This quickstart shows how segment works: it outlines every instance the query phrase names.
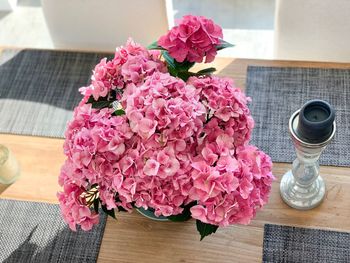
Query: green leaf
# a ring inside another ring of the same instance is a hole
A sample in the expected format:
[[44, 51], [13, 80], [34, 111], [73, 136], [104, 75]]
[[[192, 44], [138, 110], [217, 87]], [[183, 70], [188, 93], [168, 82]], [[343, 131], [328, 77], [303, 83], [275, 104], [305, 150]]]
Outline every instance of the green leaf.
[[171, 76], [179, 77], [186, 81], [189, 77], [190, 76], [192, 76], [196, 73], [189, 72], [188, 70], [196, 63], [192, 62], [185, 61], [183, 62], [178, 62], [173, 58], [172, 58], [168, 52], [169, 51], [162, 51], [162, 54], [168, 66], [168, 70]]
[[198, 75], [207, 75], [212, 73], [216, 71], [216, 68], [212, 67], [208, 68], [201, 70], [196, 73]]
[[182, 79], [185, 81], [191, 76], [193, 76], [197, 74], [192, 72], [187, 71], [196, 63], [186, 61], [179, 63], [181, 62], [178, 62], [173, 58], [169, 55], [168, 51], [162, 51], [163, 56], [168, 66], [168, 70], [170, 74], [170, 75], [181, 78]]
[[116, 219], [115, 213], [114, 209], [108, 210], [106, 206], [106, 205], [101, 204], [101, 207], [104, 212], [109, 216], [110, 216], [115, 219]]
[[174, 62], [175, 66], [178, 71], [187, 71], [196, 63], [194, 62], [190, 62], [186, 61], [182, 62], [181, 63], [176, 61], [175, 59]]
[[[92, 104], [92, 108], [99, 109], [105, 108], [107, 107], [111, 107], [112, 101], [110, 101], [110, 95], [108, 94], [107, 96], [98, 98], [98, 100], [96, 100], [92, 97], [94, 96], [90, 96], [87, 102], [88, 103]], [[115, 94], [114, 95], [115, 97]]]
[[169, 216], [167, 217], [170, 221], [177, 222], [181, 222], [186, 221], [190, 219], [191, 219], [191, 215], [190, 208], [195, 205], [196, 205], [197, 202], [192, 202], [185, 206], [183, 211], [182, 214]]
[[205, 237], [213, 233], [215, 233], [218, 227], [218, 226], [205, 223], [201, 222], [200, 220], [196, 220], [196, 223], [197, 229], [201, 236], [200, 241], [202, 241], [204, 237]]
[[165, 50], [164, 48], [158, 45], [158, 41], [156, 41], [154, 42], [147, 47], [147, 49], [152, 50]]
[[[119, 212], [127, 212], [127, 210], [121, 206], [117, 206]], [[115, 197], [115, 201], [116, 203], [121, 202], [121, 201], [118, 195]]]
[[88, 103], [92, 103], [96, 101], [94, 99], [93, 96], [90, 96], [87, 102]]
[[128, 212], [126, 209], [121, 206], [117, 206], [119, 212]]
[[111, 103], [108, 101], [95, 101], [90, 104], [92, 104], [92, 108], [100, 109], [109, 107]]
[[169, 67], [173, 69], [177, 69], [176, 68], [175, 60], [171, 57], [167, 51], [162, 51], [162, 54]]
[[217, 46], [216, 47], [217, 50], [222, 50], [222, 49], [230, 47], [234, 47], [235, 45], [232, 44], [221, 39], [220, 42], [221, 43]]
[[116, 116], [120, 116], [125, 115], [125, 111], [123, 109], [119, 109], [114, 112], [114, 113]]
[[197, 74], [192, 72], [185, 71], [181, 71], [177, 73], [177, 77], [178, 77], [185, 81], [185, 82], [187, 81], [189, 77], [194, 76], [198, 75]]
[[94, 199], [93, 203], [93, 207], [96, 214], [97, 213], [99, 212], [99, 198], [95, 198], [97, 199]]
[[170, 67], [168, 67], [168, 72], [169, 72], [171, 76], [175, 76], [175, 78], [178, 74], [178, 73], [174, 68]]

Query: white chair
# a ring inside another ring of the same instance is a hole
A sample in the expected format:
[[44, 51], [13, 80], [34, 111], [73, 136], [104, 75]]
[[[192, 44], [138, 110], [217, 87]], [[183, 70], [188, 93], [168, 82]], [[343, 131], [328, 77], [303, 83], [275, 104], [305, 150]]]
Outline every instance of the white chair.
[[17, 0], [0, 0], [0, 11], [10, 11], [14, 10], [17, 4]]
[[277, 0], [276, 4], [274, 54], [276, 59], [281, 59], [327, 61], [346, 62], [350, 62], [350, 0]]
[[166, 0], [59, 0], [41, 0], [46, 22], [55, 48], [66, 49], [112, 51], [118, 46], [124, 44], [130, 36], [137, 42], [146, 46], [150, 44], [167, 31], [168, 27]]

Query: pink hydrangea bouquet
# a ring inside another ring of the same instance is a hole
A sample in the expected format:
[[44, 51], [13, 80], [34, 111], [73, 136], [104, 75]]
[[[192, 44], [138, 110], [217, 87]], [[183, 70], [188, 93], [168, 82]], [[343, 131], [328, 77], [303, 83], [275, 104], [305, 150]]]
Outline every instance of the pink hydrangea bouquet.
[[115, 212], [124, 211], [130, 212], [135, 208], [151, 210], [157, 217], [161, 216], [173, 221], [184, 221], [194, 217], [201, 239], [215, 232], [219, 226], [225, 227], [234, 224], [248, 224], [255, 215], [257, 210], [267, 203], [273, 177], [270, 157], [249, 143], [254, 123], [247, 104], [250, 100], [230, 79], [213, 76], [214, 68], [209, 68], [196, 72], [189, 71], [195, 63], [213, 61], [218, 50], [232, 45], [222, 40], [223, 36], [222, 29], [208, 18], [187, 15], [178, 24], [147, 49], [129, 39], [125, 46], [117, 49], [112, 60], [102, 59], [93, 71], [90, 85], [79, 89], [84, 97], [75, 109], [73, 119], [68, 125], [65, 135], [64, 152], [67, 157], [60, 174], [59, 183], [63, 188], [58, 197], [64, 219], [74, 231], [79, 224], [83, 230], [89, 230], [98, 223], [100, 209], [115, 218]]

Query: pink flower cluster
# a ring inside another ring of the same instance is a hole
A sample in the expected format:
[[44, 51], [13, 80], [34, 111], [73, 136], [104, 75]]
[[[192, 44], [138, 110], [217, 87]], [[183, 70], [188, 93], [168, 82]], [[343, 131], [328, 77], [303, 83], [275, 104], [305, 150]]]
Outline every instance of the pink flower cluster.
[[224, 37], [220, 26], [216, 25], [213, 21], [202, 16], [195, 16], [187, 15], [180, 20], [177, 26], [173, 27], [167, 34], [160, 37], [157, 44], [168, 51], [171, 57], [172, 57], [179, 62], [187, 61], [192, 62], [202, 62], [205, 56], [205, 62], [209, 62], [213, 61], [217, 52], [216, 47], [220, 44], [220, 40]]
[[200, 78], [196, 77], [191, 77], [187, 82], [197, 88], [196, 89], [201, 91], [201, 100], [204, 105], [206, 105], [206, 111], [210, 118], [209, 122], [204, 129], [205, 129], [210, 137], [209, 140], [216, 138], [221, 132], [219, 127], [224, 127], [226, 135], [233, 138], [234, 145], [236, 146], [244, 145], [248, 143], [250, 139], [251, 132], [254, 126], [254, 122], [247, 105], [250, 100], [239, 88], [235, 87], [233, 81], [228, 78], [221, 78], [215, 76], [205, 77]]
[[[227, 154], [219, 154], [220, 150], [216, 149], [211, 155], [216, 156], [212, 159], [217, 159], [216, 165], [211, 165], [206, 160], [207, 151], [203, 151], [196, 162], [192, 163], [193, 170], [191, 174], [193, 181], [193, 187], [190, 192], [190, 198], [197, 201], [197, 205], [193, 206], [191, 210], [192, 217], [198, 219], [203, 222], [221, 226], [226, 226], [237, 223], [248, 224], [255, 215], [257, 209], [263, 206], [267, 202], [273, 177], [271, 173], [272, 164], [270, 158], [265, 154], [253, 146], [239, 146], [235, 151], [232, 142], [225, 145], [224, 150]], [[217, 148], [219, 143], [216, 143]]]
[[129, 39], [125, 46], [126, 47], [121, 47], [116, 50], [114, 58], [107, 62], [107, 58], [103, 58], [93, 71], [93, 74], [91, 78], [91, 84], [87, 87], [82, 87], [80, 90], [85, 97], [82, 103], [86, 103], [91, 94], [96, 101], [100, 97], [105, 97], [111, 90], [120, 89], [124, 89], [127, 84], [131, 83], [140, 84], [147, 76], [151, 76], [155, 71], [165, 72], [167, 71], [164, 63], [159, 59], [160, 55], [160, 51], [150, 51]]
[[[103, 60], [94, 69], [91, 86], [84, 89], [85, 97], [74, 112], [73, 120], [69, 123], [65, 136], [64, 151], [67, 159], [61, 170], [59, 181], [64, 190], [58, 194], [63, 217], [73, 230], [78, 223], [85, 230], [91, 229], [94, 224], [98, 223], [98, 215], [94, 212], [89, 198], [94, 194], [108, 210], [122, 208], [129, 211], [134, 207], [142, 207], [146, 209], [154, 209], [156, 216], [164, 216], [177, 215], [183, 212], [184, 206], [196, 202], [191, 209], [192, 217], [207, 223], [222, 226], [238, 223], [247, 224], [259, 208], [267, 202], [273, 176], [271, 172], [272, 163], [268, 156], [249, 143], [254, 123], [247, 105], [249, 100], [240, 89], [236, 88], [230, 79], [212, 76], [206, 77], [192, 77], [186, 82], [169, 74], [157, 54], [153, 54], [129, 40], [125, 48], [119, 49], [111, 61]], [[115, 109], [109, 107], [97, 109], [87, 102], [91, 96], [95, 99], [112, 96], [112, 91], [116, 94], [119, 105], [126, 113], [121, 116], [114, 115]], [[200, 27], [213, 25], [208, 21]], [[204, 20], [198, 17], [197, 22]]]
[[191, 159], [193, 152], [194, 140], [202, 128], [205, 115], [205, 107], [200, 103], [198, 91], [192, 86], [188, 86], [184, 81], [171, 76], [167, 73], [155, 73], [147, 79], [144, 84], [138, 87], [134, 85], [129, 85], [124, 94], [126, 116], [129, 121], [130, 127], [135, 135], [134, 147], [130, 151], [137, 156], [136, 162], [123, 173], [135, 180], [136, 189], [133, 198], [138, 207], [151, 208], [155, 209], [155, 214], [167, 216], [179, 214], [183, 209], [181, 205], [188, 203], [188, 192], [191, 186], [191, 181], [189, 175]]
[[[76, 224], [80, 225], [82, 229], [86, 231], [90, 230], [93, 226], [99, 222], [99, 218], [97, 214], [92, 213], [90, 209], [84, 202], [81, 196], [84, 192], [84, 190], [76, 185], [70, 183], [64, 185], [64, 192], [58, 193], [58, 199], [60, 203], [60, 208], [65, 220], [69, 226], [72, 230], [76, 231]], [[64, 171], [61, 172], [64, 173]]]
[[111, 117], [112, 110], [107, 108], [99, 110], [92, 109], [90, 104], [85, 104], [75, 109], [73, 121], [70, 122], [65, 135], [64, 152], [67, 157], [65, 164], [63, 165], [59, 179], [59, 184], [64, 187], [64, 191], [58, 194], [62, 212], [65, 219], [72, 229], [75, 229], [75, 224], [80, 224], [84, 230], [92, 227], [91, 221], [97, 223], [98, 216], [88, 209], [86, 202], [83, 195], [93, 185], [99, 185], [99, 196], [102, 202], [110, 209], [120, 206], [126, 209], [131, 209], [131, 205], [121, 197], [119, 202], [115, 202], [115, 195], [113, 184], [118, 175], [117, 170], [113, 167], [127, 149], [126, 141], [130, 139], [133, 134], [129, 126], [125, 117], [117, 116]]

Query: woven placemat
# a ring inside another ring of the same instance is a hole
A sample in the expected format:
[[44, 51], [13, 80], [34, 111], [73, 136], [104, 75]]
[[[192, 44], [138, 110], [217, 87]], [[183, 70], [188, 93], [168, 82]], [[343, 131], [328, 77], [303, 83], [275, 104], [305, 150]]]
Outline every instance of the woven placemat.
[[102, 53], [98, 54], [92, 53], [39, 50], [7, 51], [5, 50], [0, 59], [3, 62], [0, 67], [0, 132], [5, 133], [63, 138], [67, 121], [71, 119], [73, 108], [78, 104], [82, 97], [77, 90], [82, 86], [86, 86], [89, 82], [92, 70], [102, 57], [106, 57], [107, 54]]
[[252, 143], [269, 154], [274, 162], [292, 162], [296, 157], [290, 136], [288, 130], [288, 121], [293, 112], [301, 108], [304, 103], [311, 99], [322, 99], [327, 101], [335, 107], [336, 111], [336, 119], [337, 129], [335, 137], [320, 158], [320, 163], [324, 165], [343, 166], [350, 166], [350, 71], [338, 69], [295, 68], [261, 67], [249, 66], [247, 76], [247, 87], [246, 91], [247, 95], [251, 97], [252, 101], [249, 106], [255, 121], [255, 127], [252, 138]]
[[0, 262], [9, 263], [30, 262], [37, 263], [60, 262], [64, 263], [69, 262], [81, 263], [90, 262], [96, 262], [100, 247], [106, 222], [106, 217], [103, 212], [100, 215], [100, 223], [91, 230], [87, 232], [80, 230], [73, 232], [62, 219], [58, 205], [0, 199]]
[[350, 262], [350, 233], [312, 229], [266, 224], [264, 230], [263, 257], [263, 262], [292, 262], [303, 262], [307, 263], [316, 262], [333, 263]]

